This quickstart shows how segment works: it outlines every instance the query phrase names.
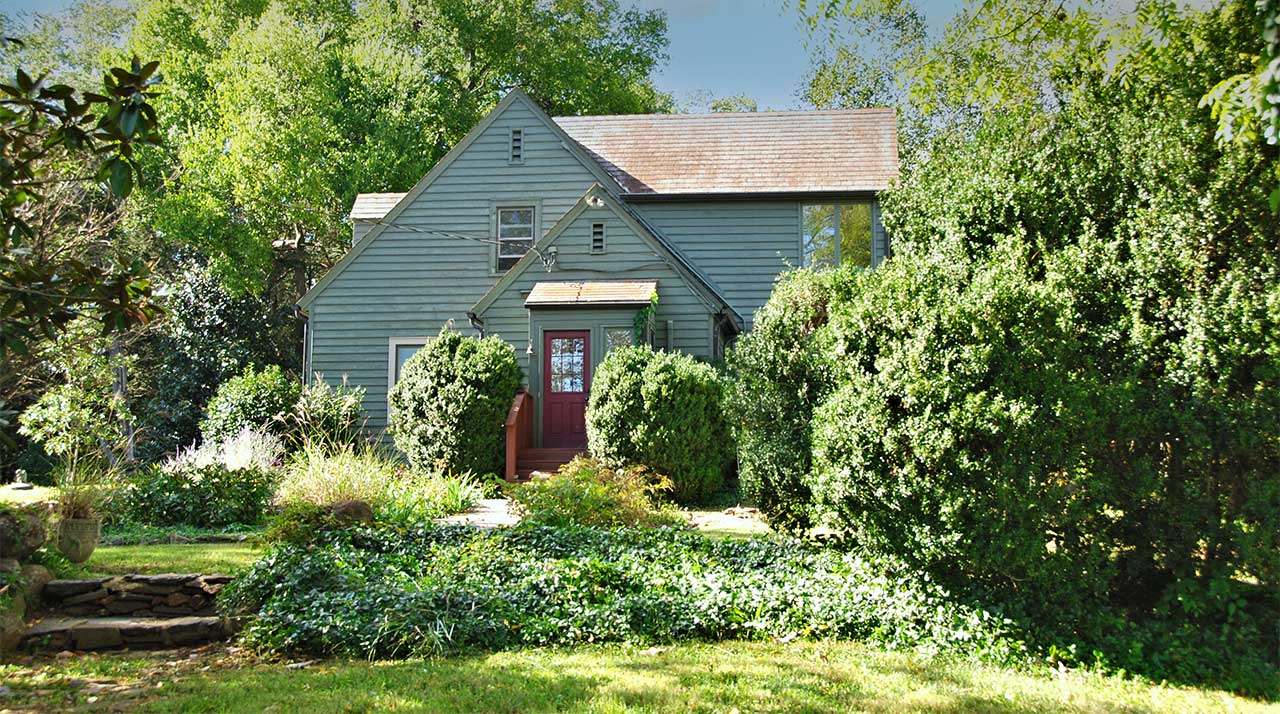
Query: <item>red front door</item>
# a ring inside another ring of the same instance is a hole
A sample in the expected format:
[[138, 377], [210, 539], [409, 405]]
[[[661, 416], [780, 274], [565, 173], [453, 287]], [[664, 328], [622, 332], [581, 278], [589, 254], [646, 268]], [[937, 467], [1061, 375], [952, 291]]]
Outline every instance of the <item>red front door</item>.
[[547, 448], [582, 448], [586, 447], [585, 415], [586, 401], [590, 383], [590, 351], [588, 331], [549, 331], [544, 334], [543, 359], [543, 446]]

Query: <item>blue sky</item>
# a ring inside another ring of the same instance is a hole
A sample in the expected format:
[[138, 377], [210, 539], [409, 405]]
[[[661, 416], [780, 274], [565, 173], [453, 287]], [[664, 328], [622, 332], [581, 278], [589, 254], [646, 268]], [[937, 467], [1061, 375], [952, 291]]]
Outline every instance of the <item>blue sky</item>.
[[[675, 94], [678, 100], [693, 92], [708, 91], [718, 96], [745, 94], [757, 100], [761, 108], [785, 109], [802, 108], [796, 94], [809, 67], [809, 57], [804, 45], [805, 34], [793, 9], [788, 9], [783, 0], [633, 0], [639, 7], [664, 9], [668, 14], [670, 62], [658, 77], [658, 87]], [[962, 4], [956, 0], [921, 0], [917, 3], [932, 31], [938, 31], [952, 18]]]
[[[700, 90], [718, 95], [745, 94], [756, 99], [762, 108], [787, 109], [801, 106], [796, 94], [810, 63], [804, 45], [804, 34], [794, 10], [787, 9], [783, 0], [630, 0], [639, 7], [663, 9], [669, 14], [670, 63], [662, 69], [657, 79], [659, 87], [681, 100]], [[960, 4], [957, 0], [921, 0], [918, 4], [931, 28], [940, 28], [953, 16]], [[0, 0], [0, 13], [59, 10], [71, 0]]]

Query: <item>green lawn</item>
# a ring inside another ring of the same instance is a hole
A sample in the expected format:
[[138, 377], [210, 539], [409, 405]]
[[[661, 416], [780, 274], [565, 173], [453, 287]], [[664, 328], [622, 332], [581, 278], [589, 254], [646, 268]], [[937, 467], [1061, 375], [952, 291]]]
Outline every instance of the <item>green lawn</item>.
[[233, 574], [245, 569], [263, 554], [261, 547], [253, 542], [233, 543], [136, 545], [124, 546], [99, 546], [83, 567], [91, 574], [112, 575], [132, 573], [154, 574], [166, 572], [212, 574]]
[[30, 659], [0, 666], [0, 674], [12, 692], [5, 706], [69, 707], [77, 704], [105, 710], [120, 706], [165, 712], [278, 711], [336, 712], [395, 711], [448, 712], [916, 712], [942, 713], [1067, 712], [1276, 712], [1274, 707], [1216, 692], [1166, 687], [1076, 672], [1053, 675], [1027, 674], [991, 667], [890, 653], [848, 643], [769, 644], [733, 642], [716, 644], [696, 643], [650, 650], [621, 646], [598, 646], [564, 650], [536, 649], [479, 656], [397, 662], [325, 661], [300, 669], [288, 669], [283, 662], [264, 662], [222, 647], [203, 650], [191, 659], [187, 652], [103, 654], [67, 659]]
[[37, 486], [27, 490], [14, 490], [7, 485], [0, 486], [0, 502], [4, 502], [19, 505], [26, 505], [34, 503], [52, 501], [57, 495], [56, 488]]

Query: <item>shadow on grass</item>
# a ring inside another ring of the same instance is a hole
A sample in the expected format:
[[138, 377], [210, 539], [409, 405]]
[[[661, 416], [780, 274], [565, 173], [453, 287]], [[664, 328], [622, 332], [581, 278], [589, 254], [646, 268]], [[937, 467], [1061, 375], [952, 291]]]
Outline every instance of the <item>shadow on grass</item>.
[[574, 712], [782, 712], [927, 712], [931, 714], [1065, 712], [1266, 711], [1265, 706], [1213, 692], [1168, 689], [1114, 679], [1076, 675], [1060, 679], [876, 650], [846, 643], [769, 644], [741, 643], [698, 643], [646, 650], [617, 646], [568, 649], [534, 649], [483, 655], [383, 663], [331, 660], [293, 671], [280, 664], [254, 663], [196, 673], [146, 700], [144, 708], [155, 711], [279, 711]]

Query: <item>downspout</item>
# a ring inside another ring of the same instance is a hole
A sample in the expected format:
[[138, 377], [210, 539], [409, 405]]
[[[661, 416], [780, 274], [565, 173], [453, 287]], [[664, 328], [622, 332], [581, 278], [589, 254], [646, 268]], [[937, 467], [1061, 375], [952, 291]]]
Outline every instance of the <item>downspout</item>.
[[309, 386], [311, 382], [312, 342], [312, 333], [307, 312], [299, 304], [293, 307], [295, 318], [301, 321], [302, 335], [302, 384]]

